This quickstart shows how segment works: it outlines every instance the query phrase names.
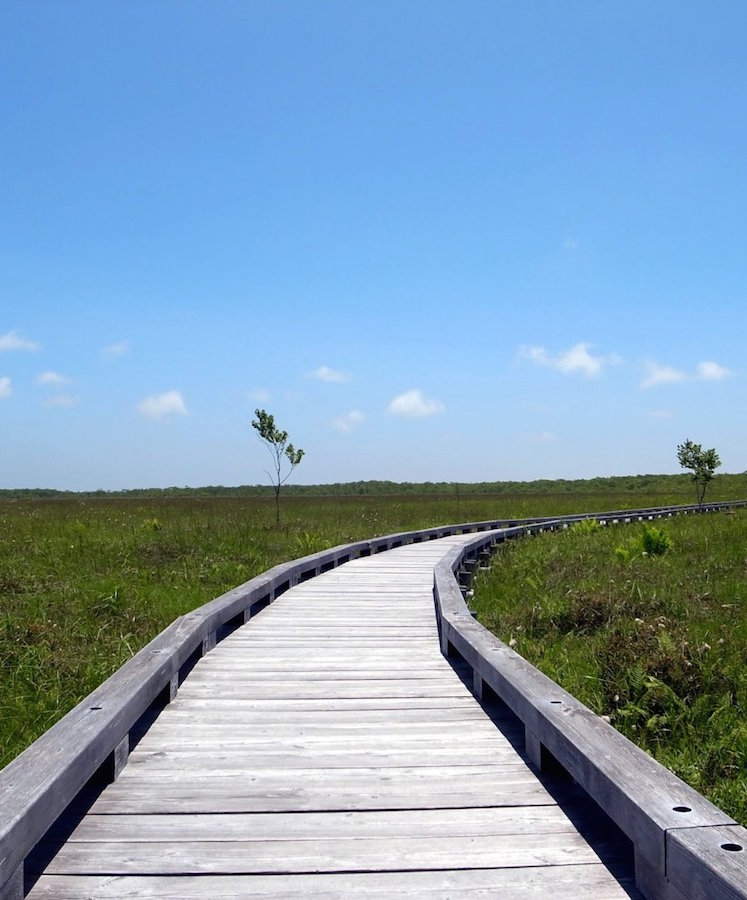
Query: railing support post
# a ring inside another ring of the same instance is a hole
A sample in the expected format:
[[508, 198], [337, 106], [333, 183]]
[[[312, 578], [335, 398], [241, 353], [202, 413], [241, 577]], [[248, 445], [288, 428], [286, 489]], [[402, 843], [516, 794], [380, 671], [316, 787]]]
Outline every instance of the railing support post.
[[525, 754], [538, 771], [542, 771], [542, 745], [540, 741], [529, 728], [525, 724]]
[[112, 781], [116, 781], [124, 768], [127, 762], [129, 754], [129, 733], [124, 736], [114, 748], [113, 755]]

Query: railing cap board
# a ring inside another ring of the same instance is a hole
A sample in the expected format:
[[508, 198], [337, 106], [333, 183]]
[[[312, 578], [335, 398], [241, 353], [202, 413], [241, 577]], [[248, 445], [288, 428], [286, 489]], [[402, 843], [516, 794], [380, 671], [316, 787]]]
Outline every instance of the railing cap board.
[[691, 900], [737, 900], [746, 896], [747, 846], [747, 829], [740, 826], [723, 826], [725, 827], [674, 829], [667, 833], [667, 872], [670, 881]]

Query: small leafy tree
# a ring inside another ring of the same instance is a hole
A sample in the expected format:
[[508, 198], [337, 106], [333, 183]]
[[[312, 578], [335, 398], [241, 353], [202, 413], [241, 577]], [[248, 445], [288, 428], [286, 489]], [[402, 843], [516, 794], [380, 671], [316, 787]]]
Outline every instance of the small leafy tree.
[[[256, 419], [252, 420], [251, 424], [267, 447], [273, 460], [273, 472], [267, 472], [274, 490], [276, 509], [276, 524], [280, 524], [280, 511], [279, 500], [281, 487], [287, 481], [295, 467], [300, 463], [304, 455], [304, 450], [295, 448], [293, 444], [288, 442], [288, 432], [279, 430], [275, 425], [274, 416], [263, 410], [255, 409]], [[283, 471], [285, 464], [289, 465], [288, 471]]]
[[721, 465], [721, 461], [715, 449], [703, 450], [701, 445], [688, 439], [682, 444], [677, 446], [677, 454], [680, 465], [684, 468], [692, 470], [693, 473], [691, 477], [695, 485], [698, 505], [701, 507], [704, 499], [707, 486], [714, 476], [715, 469]]

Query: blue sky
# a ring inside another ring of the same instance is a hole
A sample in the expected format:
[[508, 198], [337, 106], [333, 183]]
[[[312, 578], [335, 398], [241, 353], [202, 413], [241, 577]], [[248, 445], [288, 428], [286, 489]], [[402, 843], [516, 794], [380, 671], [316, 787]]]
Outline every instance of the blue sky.
[[478, 481], [677, 471], [676, 444], [688, 437], [720, 452], [724, 471], [747, 470], [745, 400], [747, 145], [747, 5], [741, 2], [452, 2], [403, 0], [55, 2], [9, 1], [0, 9], [0, 487], [115, 488], [263, 482], [267, 457], [249, 424], [256, 406], [268, 409], [306, 455], [293, 480], [308, 483], [369, 479]]

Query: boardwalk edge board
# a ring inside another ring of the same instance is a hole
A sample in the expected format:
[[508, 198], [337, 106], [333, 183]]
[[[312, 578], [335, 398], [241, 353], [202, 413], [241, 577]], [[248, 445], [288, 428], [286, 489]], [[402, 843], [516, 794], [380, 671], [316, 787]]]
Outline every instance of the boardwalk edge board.
[[277, 566], [177, 619], [0, 772], [0, 900], [24, 897], [24, 861], [82, 791], [114, 781], [126, 762], [130, 748], [171, 700], [195, 663], [221, 640], [290, 588], [348, 561], [408, 544], [475, 532], [476, 539], [449, 554], [436, 567], [434, 592], [443, 651], [458, 654], [472, 666], [477, 696], [487, 686], [517, 714], [526, 727], [528, 753], [538, 766], [548, 759], [558, 760], [635, 843], [637, 884], [647, 897], [747, 897], [747, 832], [558, 687], [473, 620], [462, 598], [480, 553], [489, 553], [503, 540], [567, 526], [590, 517], [606, 524], [717, 510], [747, 505], [747, 500], [693, 506], [674, 506], [566, 516], [465, 523], [384, 536], [332, 548]]

